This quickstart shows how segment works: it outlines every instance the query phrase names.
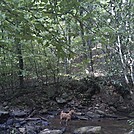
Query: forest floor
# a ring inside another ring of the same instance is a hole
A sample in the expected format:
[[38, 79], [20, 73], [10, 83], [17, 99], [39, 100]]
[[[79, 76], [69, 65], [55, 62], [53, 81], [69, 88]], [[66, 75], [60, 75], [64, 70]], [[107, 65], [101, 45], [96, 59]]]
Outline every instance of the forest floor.
[[6, 93], [4, 94], [0, 93], [0, 99], [3, 104], [3, 105], [8, 106], [23, 107], [34, 108], [41, 110], [48, 109], [48, 110], [69, 109], [78, 109], [84, 107], [89, 108], [93, 110], [98, 109], [103, 111], [107, 113], [114, 113], [118, 112], [129, 113], [133, 111], [134, 109], [134, 96], [133, 89], [129, 87], [123, 82], [122, 83], [111, 80], [107, 80], [103, 78], [99, 77], [95, 78], [86, 78], [79, 80], [73, 80], [73, 79], [51, 84], [34, 87], [29, 87], [22, 89], [18, 89], [15, 91], [10, 93], [10, 91], [5, 91]]

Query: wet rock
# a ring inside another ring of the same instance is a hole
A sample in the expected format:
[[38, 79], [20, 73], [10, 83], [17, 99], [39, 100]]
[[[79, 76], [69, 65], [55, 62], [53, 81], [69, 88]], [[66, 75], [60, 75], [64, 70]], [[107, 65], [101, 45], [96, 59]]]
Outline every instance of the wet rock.
[[68, 103], [67, 102], [67, 100], [65, 99], [56, 97], [56, 102], [60, 104]]
[[132, 130], [127, 134], [134, 134], [134, 130]]
[[0, 124], [0, 133], [2, 129], [3, 130], [6, 130], [8, 128], [7, 125], [3, 124]]
[[6, 125], [11, 126], [13, 125], [17, 127], [21, 127], [20, 126], [25, 124], [27, 122], [23, 119], [19, 119], [9, 118], [6, 123]]
[[9, 110], [8, 102], [4, 102], [2, 105], [2, 109], [6, 111]]
[[95, 111], [97, 114], [105, 116], [107, 114], [103, 111], [99, 110], [95, 110]]
[[131, 112], [129, 115], [129, 117], [134, 118], [134, 112]]
[[36, 121], [35, 120], [34, 124], [39, 125], [48, 126], [50, 124], [46, 121], [40, 120]]
[[14, 119], [8, 119], [6, 122], [7, 125], [13, 125], [14, 121]]
[[100, 118], [102, 116], [100, 115], [89, 111], [85, 114], [90, 118]]
[[118, 116], [113, 114], [106, 114], [105, 117], [112, 118], [118, 118]]
[[13, 112], [12, 110], [11, 116], [15, 117], [22, 118], [27, 116], [27, 112], [25, 111], [18, 110], [14, 110]]
[[117, 120], [128, 120], [128, 117], [118, 117]]
[[102, 134], [102, 131], [101, 126], [85, 126], [87, 127], [82, 127], [75, 130], [74, 129], [74, 134]]
[[36, 121], [41, 119], [36, 117], [31, 118], [29, 117], [24, 120], [29, 121]]
[[8, 105], [8, 102], [4, 102], [3, 104], [3, 108], [4, 107]]
[[63, 133], [62, 130], [53, 130], [46, 129], [42, 130], [39, 134], [62, 134]]
[[128, 107], [124, 106], [119, 106], [121, 107], [117, 107], [117, 110], [120, 112], [129, 112], [129, 111]]
[[32, 126], [26, 126], [26, 131], [25, 129], [26, 133], [27, 134], [37, 134], [37, 132], [36, 127]]
[[88, 120], [88, 117], [82, 116], [76, 116], [78, 120]]
[[20, 130], [19, 131], [23, 134], [27, 133], [26, 132], [26, 128], [22, 127], [18, 129]]
[[49, 116], [50, 115], [54, 115], [54, 116], [58, 115], [58, 112], [55, 110], [51, 110], [53, 111], [48, 111]]
[[38, 112], [41, 114], [47, 114], [48, 113], [48, 109], [44, 108]]
[[75, 115], [81, 116], [85, 115], [85, 114], [81, 112], [78, 112], [74, 114], [77, 114]]
[[9, 112], [5, 111], [0, 111], [0, 123], [4, 123], [4, 122], [8, 120], [6, 119], [8, 119], [10, 115], [9, 116]]
[[110, 106], [110, 110], [114, 112], [117, 112], [116, 108], [114, 106]]
[[108, 105], [104, 103], [100, 102], [100, 104], [98, 104], [99, 110], [104, 111], [107, 109]]

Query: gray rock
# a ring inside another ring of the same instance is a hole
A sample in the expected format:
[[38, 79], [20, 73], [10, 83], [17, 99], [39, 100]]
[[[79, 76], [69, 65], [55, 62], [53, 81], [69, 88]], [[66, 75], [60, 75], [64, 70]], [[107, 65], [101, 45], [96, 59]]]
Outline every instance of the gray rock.
[[134, 134], [134, 130], [132, 130], [127, 134]]
[[106, 114], [105, 116], [109, 118], [118, 118], [118, 116], [113, 114]]
[[7, 120], [9, 117], [10, 116], [8, 111], [1, 111], [0, 109], [0, 123], [4, 123], [6, 120], [7, 122]]
[[19, 131], [23, 134], [26, 133], [26, 128], [22, 127], [20, 129], [19, 127]]
[[76, 115], [77, 119], [82, 120], [88, 120], [88, 117], [84, 116], [77, 116]]
[[56, 97], [57, 104], [58, 103], [60, 104], [67, 103], [67, 100], [65, 99]]
[[114, 112], [117, 112], [117, 109], [113, 106], [111, 106], [110, 109], [111, 110]]
[[129, 112], [129, 111], [128, 107], [124, 106], [119, 106], [121, 107], [117, 107], [117, 111], [122, 112]]
[[107, 114], [103, 111], [99, 110], [95, 110], [96, 113], [104, 116]]
[[26, 131], [25, 129], [26, 133], [27, 134], [37, 134], [36, 131], [36, 127], [32, 126], [26, 126]]
[[98, 118], [103, 117], [99, 114], [97, 114], [89, 111], [85, 114], [90, 118]]
[[102, 131], [101, 126], [85, 126], [87, 127], [82, 127], [75, 130], [74, 129], [74, 134], [102, 134]]
[[26, 113], [28, 112], [19, 110], [15, 110], [12, 112], [12, 116], [22, 118], [26, 116], [28, 114]]
[[4, 102], [3, 105], [3, 107], [6, 107], [8, 104], [8, 102]]
[[42, 130], [39, 134], [62, 134], [63, 133], [62, 130], [53, 130], [46, 129]]
[[129, 117], [134, 118], [134, 112], [131, 112], [129, 115]]

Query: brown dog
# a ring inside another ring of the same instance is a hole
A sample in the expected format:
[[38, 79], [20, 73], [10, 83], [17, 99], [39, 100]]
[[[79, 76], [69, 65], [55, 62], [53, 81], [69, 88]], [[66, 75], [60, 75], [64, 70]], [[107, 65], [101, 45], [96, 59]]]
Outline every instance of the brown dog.
[[71, 121], [72, 114], [76, 113], [75, 112], [74, 110], [71, 110], [67, 113], [66, 113], [62, 111], [61, 110], [60, 117], [60, 123], [61, 125], [63, 119], [64, 120], [66, 121], [66, 125], [67, 127], [67, 123], [70, 119]]

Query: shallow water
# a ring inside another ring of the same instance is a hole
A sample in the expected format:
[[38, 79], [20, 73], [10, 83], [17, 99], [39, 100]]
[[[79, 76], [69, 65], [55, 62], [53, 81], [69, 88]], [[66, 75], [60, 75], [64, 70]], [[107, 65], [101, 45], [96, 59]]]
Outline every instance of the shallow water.
[[[66, 127], [66, 131], [65, 134], [73, 134], [73, 131], [77, 128], [83, 127], [86, 126], [101, 126], [104, 133], [105, 134], [125, 134], [125, 133], [130, 131], [131, 130], [131, 126], [128, 124], [127, 120], [123, 120], [111, 119], [98, 119], [100, 120], [94, 119], [96, 120], [90, 120], [86, 121], [82, 120], [72, 120], [69, 122], [67, 127]], [[65, 127], [64, 123], [62, 126], [59, 122], [60, 122], [58, 118], [56, 119], [51, 119], [50, 122], [50, 126], [48, 126], [52, 129], [60, 129], [64, 127]]]

